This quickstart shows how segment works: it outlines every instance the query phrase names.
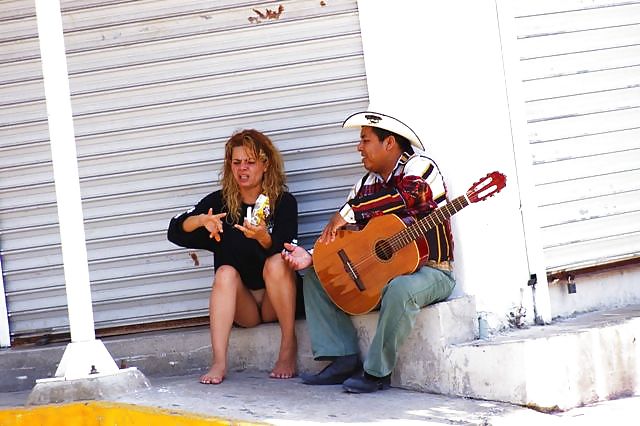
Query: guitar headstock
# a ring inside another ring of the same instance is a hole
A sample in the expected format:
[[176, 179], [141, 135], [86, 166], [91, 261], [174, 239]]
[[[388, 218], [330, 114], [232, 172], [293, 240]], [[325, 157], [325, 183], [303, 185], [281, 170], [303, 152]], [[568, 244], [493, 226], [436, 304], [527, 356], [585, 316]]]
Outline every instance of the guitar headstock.
[[468, 200], [472, 203], [485, 200], [485, 199], [490, 197], [497, 193], [506, 186], [506, 176], [499, 172], [495, 171], [490, 173], [472, 185], [466, 193]]

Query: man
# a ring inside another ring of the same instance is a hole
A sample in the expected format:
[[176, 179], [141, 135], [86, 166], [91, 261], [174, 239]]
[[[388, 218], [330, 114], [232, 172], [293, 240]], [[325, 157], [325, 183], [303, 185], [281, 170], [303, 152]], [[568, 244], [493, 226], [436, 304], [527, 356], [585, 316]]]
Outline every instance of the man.
[[[455, 285], [451, 272], [453, 242], [448, 221], [430, 230], [417, 244], [420, 249], [420, 265], [414, 273], [394, 277], [383, 289], [376, 332], [362, 364], [360, 360], [357, 335], [349, 316], [337, 307], [326, 294], [313, 268], [305, 272], [303, 286], [307, 321], [315, 360], [332, 360], [319, 374], [301, 374], [303, 382], [310, 385], [342, 384], [346, 392], [367, 393], [389, 388], [392, 369], [396, 366], [398, 350], [411, 331], [421, 307], [447, 299]], [[424, 148], [418, 136], [407, 126], [395, 118], [375, 112], [366, 111], [352, 115], [344, 121], [343, 128], [360, 127], [360, 141], [357, 148], [367, 173], [354, 186], [344, 206], [332, 216], [319, 238], [320, 244], [334, 241], [337, 230], [348, 223], [364, 225], [373, 217], [389, 213], [395, 214], [407, 224], [425, 216], [439, 206], [446, 204], [446, 192], [444, 183], [436, 164], [422, 153]], [[302, 248], [286, 244], [283, 256], [290, 266], [297, 270], [312, 266], [312, 256]]]

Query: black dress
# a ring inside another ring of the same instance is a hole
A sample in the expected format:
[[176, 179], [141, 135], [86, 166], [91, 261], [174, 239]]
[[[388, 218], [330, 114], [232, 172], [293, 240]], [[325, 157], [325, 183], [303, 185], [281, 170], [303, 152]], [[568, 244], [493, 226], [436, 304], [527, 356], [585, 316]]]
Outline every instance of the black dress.
[[[180, 246], [196, 249], [205, 249], [214, 253], [214, 267], [216, 271], [222, 265], [231, 265], [238, 271], [245, 286], [250, 289], [254, 290], [266, 288], [262, 275], [264, 264], [267, 258], [283, 250], [283, 242], [290, 242], [297, 237], [297, 202], [293, 195], [287, 192], [282, 193], [275, 205], [274, 211], [267, 219], [267, 227], [271, 235], [272, 243], [270, 249], [265, 249], [254, 239], [246, 238], [242, 232], [234, 227], [230, 216], [223, 217], [223, 231], [220, 235], [220, 243], [209, 237], [209, 232], [203, 227], [197, 229], [192, 232], [185, 232], [182, 227], [183, 222], [189, 217], [201, 214], [207, 214], [210, 208], [214, 214], [228, 211], [222, 197], [222, 191], [220, 190], [206, 196], [195, 206], [189, 210], [174, 217], [170, 222], [167, 236], [170, 241]], [[249, 205], [242, 204], [243, 215], [240, 219], [241, 225]]]

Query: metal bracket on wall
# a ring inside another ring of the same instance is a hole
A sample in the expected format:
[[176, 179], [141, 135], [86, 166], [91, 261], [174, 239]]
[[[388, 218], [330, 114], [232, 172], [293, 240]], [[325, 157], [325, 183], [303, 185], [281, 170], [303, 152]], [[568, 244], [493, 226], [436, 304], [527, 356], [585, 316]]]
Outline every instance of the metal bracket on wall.
[[574, 294], [577, 292], [576, 287], [575, 280], [575, 276], [571, 274], [568, 274], [566, 278], [567, 282], [567, 290], [569, 294]]
[[562, 271], [549, 276], [552, 284], [564, 284], [566, 281], [567, 287], [567, 292], [570, 294], [575, 294], [577, 291], [575, 279], [575, 273], [570, 273], [566, 271]]

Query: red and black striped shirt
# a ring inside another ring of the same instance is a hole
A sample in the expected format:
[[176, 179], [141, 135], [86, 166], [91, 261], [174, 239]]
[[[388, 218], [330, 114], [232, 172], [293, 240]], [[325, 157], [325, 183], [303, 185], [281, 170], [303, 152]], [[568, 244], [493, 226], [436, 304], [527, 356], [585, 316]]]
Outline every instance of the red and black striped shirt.
[[[405, 153], [399, 159], [395, 169], [386, 182], [379, 174], [368, 172], [351, 190], [347, 202], [340, 212], [348, 222], [364, 226], [371, 218], [385, 214], [394, 214], [400, 218], [408, 225], [427, 215], [435, 209], [444, 206], [447, 202], [447, 194], [443, 179], [435, 162], [421, 154], [409, 155]], [[417, 240], [420, 251], [422, 266], [428, 260], [439, 262], [453, 259], [453, 241], [449, 220], [430, 229], [425, 237]]]

